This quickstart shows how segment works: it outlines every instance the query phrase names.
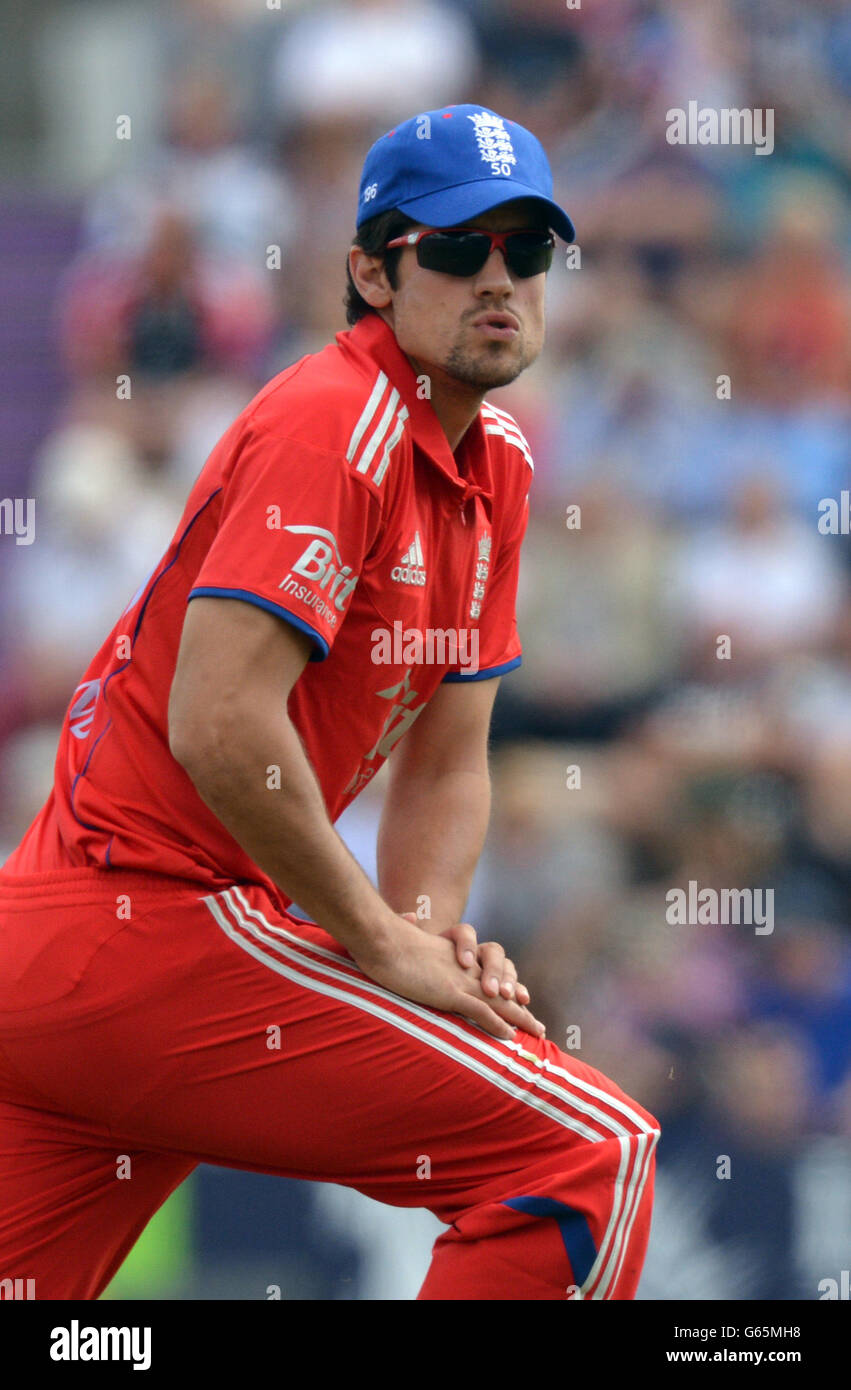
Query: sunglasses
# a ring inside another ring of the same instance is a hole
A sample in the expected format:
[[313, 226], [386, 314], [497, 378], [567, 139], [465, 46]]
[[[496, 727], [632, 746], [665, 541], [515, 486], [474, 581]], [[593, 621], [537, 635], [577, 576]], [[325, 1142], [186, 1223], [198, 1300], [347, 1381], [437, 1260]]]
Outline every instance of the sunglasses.
[[502, 251], [509, 269], [520, 278], [527, 278], [546, 272], [551, 266], [556, 239], [549, 231], [521, 230], [504, 233], [487, 232], [481, 229], [463, 227], [444, 230], [427, 230], [406, 234], [388, 242], [385, 249], [410, 246], [416, 247], [418, 265], [423, 268], [459, 277], [470, 277], [481, 270], [496, 247]]

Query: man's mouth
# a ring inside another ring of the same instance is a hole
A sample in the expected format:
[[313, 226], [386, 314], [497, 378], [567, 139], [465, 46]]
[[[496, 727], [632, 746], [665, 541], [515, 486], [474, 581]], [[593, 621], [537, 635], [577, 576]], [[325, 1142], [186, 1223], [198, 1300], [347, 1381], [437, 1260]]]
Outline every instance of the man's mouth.
[[520, 329], [519, 320], [511, 313], [493, 311], [479, 316], [473, 323], [472, 327], [487, 337], [496, 340], [510, 341], [518, 336]]

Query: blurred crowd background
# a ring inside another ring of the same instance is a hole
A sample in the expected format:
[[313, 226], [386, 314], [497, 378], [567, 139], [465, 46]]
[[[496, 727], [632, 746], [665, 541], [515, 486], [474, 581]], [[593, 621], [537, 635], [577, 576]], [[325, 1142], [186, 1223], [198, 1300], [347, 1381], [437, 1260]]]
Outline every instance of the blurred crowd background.
[[[577, 225], [581, 266], [560, 250], [549, 277], [549, 341], [539, 365], [494, 399], [517, 416], [537, 460], [518, 609], [525, 664], [502, 681], [494, 729], [494, 818], [466, 917], [512, 953], [552, 1038], [582, 1037], [577, 1056], [607, 1072], [662, 1119], [657, 1205], [641, 1298], [812, 1299], [851, 1262], [851, 557], [848, 534], [823, 534], [820, 505], [849, 489], [851, 9], [836, 0], [533, 0], [172, 0], [139, 4], [54, 3], [5, 11], [7, 43], [0, 60], [1, 496], [36, 498], [36, 543], [0, 536], [0, 863], [47, 796], [60, 720], [82, 670], [170, 539], [189, 489], [217, 437], [265, 380], [345, 327], [341, 301], [361, 163], [371, 140], [406, 116], [450, 102], [479, 102], [534, 129], [550, 153], [558, 196]], [[413, 1297], [439, 1225], [429, 1214], [386, 1210], [348, 1191], [202, 1167], [159, 1214], [112, 1287], [111, 1296], [365, 1299]], [[716, 107], [774, 109], [775, 150], [667, 144], [665, 111], [693, 101]], [[669, 925], [665, 893], [692, 880], [703, 886], [774, 888], [775, 928]], [[344, 815], [339, 829], [371, 868], [381, 781]], [[731, 660], [717, 659], [718, 635], [731, 637]]]

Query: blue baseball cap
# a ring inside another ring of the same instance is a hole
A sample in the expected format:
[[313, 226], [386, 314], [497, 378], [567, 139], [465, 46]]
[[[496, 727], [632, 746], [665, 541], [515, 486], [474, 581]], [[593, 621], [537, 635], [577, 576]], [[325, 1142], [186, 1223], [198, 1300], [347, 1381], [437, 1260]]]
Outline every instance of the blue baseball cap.
[[521, 125], [476, 105], [456, 105], [416, 115], [382, 136], [368, 152], [362, 172], [356, 227], [377, 215], [395, 208], [414, 220], [432, 227], [458, 226], [506, 202], [531, 197], [546, 207], [550, 227], [567, 243], [575, 241], [574, 223], [553, 199], [553, 179], [547, 156], [538, 138]]

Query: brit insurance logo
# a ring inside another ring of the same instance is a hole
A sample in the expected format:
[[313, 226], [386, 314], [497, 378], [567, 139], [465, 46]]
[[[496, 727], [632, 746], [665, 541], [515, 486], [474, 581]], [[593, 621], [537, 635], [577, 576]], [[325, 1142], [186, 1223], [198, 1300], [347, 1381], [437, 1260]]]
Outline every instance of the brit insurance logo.
[[427, 575], [424, 565], [424, 556], [419, 532], [417, 529], [413, 540], [401, 556], [400, 562], [391, 571], [391, 579], [398, 583], [422, 587], [426, 585]]
[[509, 177], [517, 161], [510, 134], [505, 128], [503, 118], [493, 113], [484, 110], [467, 118], [474, 123], [476, 139], [482, 161], [490, 164], [492, 175]]
[[[307, 524], [295, 524], [283, 528], [291, 533], [309, 535], [313, 538], [278, 587], [316, 612], [319, 617], [324, 616], [332, 627], [337, 623], [337, 615], [345, 611], [346, 604], [360, 577], [352, 573], [351, 567], [343, 563], [338, 544], [333, 533], [323, 527]], [[295, 575], [310, 582], [300, 584]]]

